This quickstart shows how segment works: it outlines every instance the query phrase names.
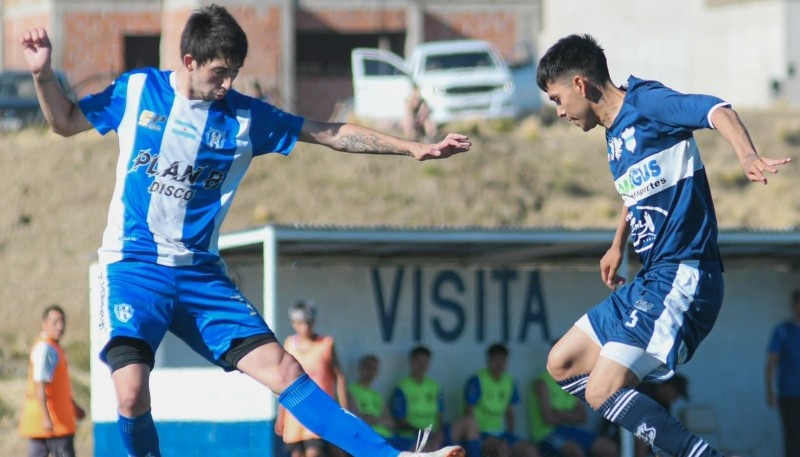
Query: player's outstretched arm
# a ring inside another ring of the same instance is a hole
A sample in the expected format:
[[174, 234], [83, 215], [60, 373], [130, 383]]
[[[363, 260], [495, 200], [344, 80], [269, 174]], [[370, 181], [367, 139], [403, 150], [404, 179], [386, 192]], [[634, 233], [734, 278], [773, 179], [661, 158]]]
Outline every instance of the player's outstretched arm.
[[449, 134], [441, 141], [435, 144], [426, 144], [405, 140], [358, 125], [347, 123], [332, 123], [306, 119], [300, 134], [300, 141], [323, 145], [335, 150], [353, 153], [403, 155], [411, 156], [418, 160], [441, 159], [470, 150], [471, 144], [467, 136], [453, 133]]
[[765, 158], [758, 155], [747, 130], [734, 110], [726, 107], [720, 107], [713, 112], [711, 119], [715, 127], [720, 133], [732, 146], [743, 168], [748, 179], [753, 182], [767, 183], [766, 173], [778, 173], [778, 166], [790, 163], [791, 158], [773, 159]]
[[52, 46], [45, 28], [35, 28], [25, 32], [20, 41], [25, 59], [34, 79], [37, 95], [43, 114], [54, 132], [63, 136], [69, 136], [90, 129], [91, 125], [85, 117], [79, 107], [64, 94], [51, 66], [51, 58]]

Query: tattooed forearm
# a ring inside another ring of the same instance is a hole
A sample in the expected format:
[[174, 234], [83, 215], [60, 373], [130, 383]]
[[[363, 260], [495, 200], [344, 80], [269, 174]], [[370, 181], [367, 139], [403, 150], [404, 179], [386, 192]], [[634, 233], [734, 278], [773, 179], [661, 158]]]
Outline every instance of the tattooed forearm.
[[402, 154], [402, 152], [397, 146], [386, 141], [373, 134], [353, 133], [341, 136], [337, 141], [337, 145], [340, 150], [358, 153], [381, 154]]

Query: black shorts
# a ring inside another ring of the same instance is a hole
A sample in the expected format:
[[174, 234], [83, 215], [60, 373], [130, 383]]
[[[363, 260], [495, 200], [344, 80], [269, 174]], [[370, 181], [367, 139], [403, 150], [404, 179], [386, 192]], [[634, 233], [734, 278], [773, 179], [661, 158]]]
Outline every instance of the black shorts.
[[46, 438], [32, 438], [29, 445], [27, 457], [75, 457], [74, 442], [74, 434], [69, 436]]

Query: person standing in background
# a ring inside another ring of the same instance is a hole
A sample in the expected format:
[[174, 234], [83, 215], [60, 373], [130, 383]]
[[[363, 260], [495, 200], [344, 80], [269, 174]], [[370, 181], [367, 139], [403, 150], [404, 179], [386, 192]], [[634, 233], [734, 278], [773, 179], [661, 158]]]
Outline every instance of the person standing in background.
[[67, 359], [60, 342], [65, 330], [66, 320], [64, 310], [57, 305], [51, 305], [44, 310], [41, 324], [42, 332], [34, 344], [30, 354], [27, 386], [19, 426], [20, 435], [30, 440], [27, 457], [75, 457], [74, 438], [77, 428], [77, 421], [85, 417], [84, 411], [74, 402], [70, 380]]
[[[289, 309], [289, 315], [295, 334], [287, 337], [284, 342], [284, 347], [303, 367], [312, 380], [318, 384], [321, 389], [337, 400], [342, 408], [347, 409], [346, 379], [337, 359], [332, 336], [318, 335], [314, 330], [316, 315], [316, 307], [311, 301], [298, 301]], [[307, 428], [282, 406], [279, 407], [275, 428], [277, 434], [281, 435], [291, 457], [323, 457], [335, 454], [337, 450], [331, 449], [331, 445]]]
[[[792, 318], [776, 326], [772, 334], [769, 345], [765, 373], [768, 405], [773, 408], [777, 406], [779, 410], [783, 427], [785, 457], [795, 457], [800, 456], [800, 291], [794, 291], [791, 302]], [[776, 370], [777, 372], [777, 395], [775, 389]]]

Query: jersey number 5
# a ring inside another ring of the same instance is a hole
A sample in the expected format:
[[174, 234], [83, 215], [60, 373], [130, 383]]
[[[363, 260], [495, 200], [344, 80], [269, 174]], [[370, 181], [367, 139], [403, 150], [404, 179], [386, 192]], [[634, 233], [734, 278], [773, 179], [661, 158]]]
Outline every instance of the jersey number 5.
[[637, 315], [638, 310], [636, 309], [635, 309], [631, 311], [629, 318], [624, 324], [626, 326], [631, 328], [635, 327], [639, 319]]

